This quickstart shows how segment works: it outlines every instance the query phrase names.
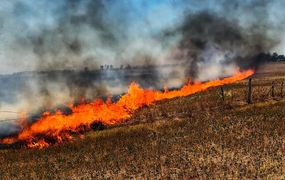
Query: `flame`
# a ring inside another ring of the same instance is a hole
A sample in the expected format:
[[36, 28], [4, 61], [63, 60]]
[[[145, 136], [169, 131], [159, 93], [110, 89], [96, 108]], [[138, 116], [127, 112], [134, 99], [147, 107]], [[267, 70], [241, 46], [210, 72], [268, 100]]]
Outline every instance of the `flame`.
[[44, 139], [40, 139], [36, 142], [33, 142], [27, 143], [27, 147], [30, 148], [36, 148], [41, 149], [45, 148], [49, 146], [49, 142], [48, 144]]
[[[238, 71], [231, 77], [225, 78], [221, 80], [216, 80], [203, 83], [199, 82], [192, 84], [188, 83], [178, 90], [169, 91], [166, 87], [164, 92], [160, 91], [148, 89], [143, 89], [137, 84], [133, 82], [130, 85], [127, 93], [121, 97], [118, 101], [113, 103], [109, 100], [105, 101], [98, 99], [90, 103], [83, 103], [77, 106], [70, 105], [72, 112], [71, 114], [67, 115], [58, 110], [56, 113], [45, 112], [39, 119], [32, 124], [25, 126], [22, 131], [15, 136], [2, 139], [0, 143], [5, 144], [11, 144], [17, 142], [25, 142], [28, 148], [44, 148], [50, 145], [45, 139], [47, 138], [52, 139], [57, 143], [61, 143], [67, 140], [71, 140], [72, 136], [68, 132], [77, 132], [80, 127], [90, 127], [95, 122], [100, 122], [106, 125], [110, 125], [123, 122], [130, 118], [134, 111], [144, 106], [147, 106], [155, 102], [167, 99], [171, 99], [176, 97], [187, 96], [199, 92], [207, 90], [209, 88], [231, 83], [244, 79], [252, 75], [255, 72], [252, 70], [248, 70], [243, 72]], [[22, 122], [26, 121], [21, 120]]]

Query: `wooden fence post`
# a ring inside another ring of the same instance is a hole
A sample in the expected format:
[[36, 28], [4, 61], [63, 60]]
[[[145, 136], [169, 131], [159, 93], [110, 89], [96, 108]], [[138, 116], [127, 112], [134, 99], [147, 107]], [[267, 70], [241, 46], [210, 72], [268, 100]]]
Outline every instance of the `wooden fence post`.
[[271, 95], [274, 99], [275, 95], [275, 84], [273, 80], [272, 85], [271, 91]]
[[248, 85], [247, 99], [247, 103], [250, 104], [252, 103], [252, 78], [249, 78]]
[[225, 101], [224, 91], [224, 87], [222, 85], [221, 88], [221, 93], [222, 101]]
[[284, 85], [284, 81], [282, 81], [281, 84], [281, 98], [283, 98], [283, 93]]

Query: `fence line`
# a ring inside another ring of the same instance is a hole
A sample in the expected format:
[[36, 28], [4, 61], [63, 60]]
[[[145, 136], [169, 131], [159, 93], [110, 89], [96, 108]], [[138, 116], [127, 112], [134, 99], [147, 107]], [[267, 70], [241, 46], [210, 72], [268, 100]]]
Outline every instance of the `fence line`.
[[[246, 101], [248, 104], [252, 104], [253, 89], [252, 84], [252, 78], [250, 78], [248, 79], [247, 90], [246, 97]], [[268, 92], [266, 96], [270, 96], [268, 95], [271, 94], [271, 97], [274, 98], [276, 94], [275, 93], [275, 89], [276, 83], [274, 80], [271, 85], [271, 87]], [[17, 121], [21, 118], [13, 118], [9, 119], [6, 119], [0, 120], [0, 124], [4, 122], [8, 122]], [[284, 80], [282, 80], [281, 84], [280, 95], [282, 99], [284, 96]], [[225, 101], [225, 91], [224, 86], [221, 86], [220, 89], [221, 96], [223, 101]], [[7, 110], [2, 110], [4, 111], [0, 111], [0, 113], [21, 114], [22, 112], [11, 111]], [[31, 117], [27, 119], [30, 119], [35, 120], [39, 118], [40, 117], [34, 118]], [[83, 113], [81, 112], [71, 112], [74, 113]], [[33, 114], [31, 113], [25, 113], [31, 115]]]

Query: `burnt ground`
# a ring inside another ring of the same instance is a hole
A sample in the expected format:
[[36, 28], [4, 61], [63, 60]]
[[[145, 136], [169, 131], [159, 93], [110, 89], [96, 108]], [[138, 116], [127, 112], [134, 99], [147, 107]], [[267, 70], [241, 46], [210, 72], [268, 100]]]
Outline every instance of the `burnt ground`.
[[[129, 121], [122, 124], [99, 131], [88, 132], [83, 139], [76, 139], [71, 143], [54, 146], [42, 150], [32, 149], [15, 149], [11, 148], [0, 150], [0, 179], [55, 178], [67, 177], [71, 178], [128, 179], [137, 178], [178, 179], [201, 178], [260, 178], [277, 179], [284, 178], [285, 170], [285, 114], [285, 99], [281, 98], [281, 83], [285, 77], [282, 71], [273, 74], [260, 72], [253, 80], [253, 104], [249, 105], [245, 104], [247, 79], [225, 87], [225, 102], [220, 95], [220, 88], [213, 88], [207, 91], [192, 96], [163, 101], [137, 111]], [[275, 87], [274, 97], [271, 96], [272, 81], [274, 81]]]

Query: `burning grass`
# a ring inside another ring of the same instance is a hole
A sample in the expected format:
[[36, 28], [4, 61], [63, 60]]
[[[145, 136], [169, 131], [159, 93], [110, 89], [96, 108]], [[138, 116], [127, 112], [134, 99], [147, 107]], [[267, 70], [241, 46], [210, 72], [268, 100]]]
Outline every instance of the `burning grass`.
[[[253, 105], [245, 105], [245, 98], [246, 80], [234, 84], [225, 86], [226, 97], [224, 102], [219, 95], [220, 88], [212, 88], [207, 91], [187, 97], [182, 97], [169, 100], [165, 100], [141, 109], [135, 112], [130, 120], [120, 125], [116, 125], [101, 131], [88, 132], [83, 139], [75, 139], [73, 143], [69, 143], [40, 150], [18, 149], [5, 149], [0, 151], [0, 177], [4, 179], [17, 178], [21, 179], [30, 178], [51, 178], [60, 177], [104, 179], [113, 178], [166, 178], [178, 179], [201, 178], [258, 178], [279, 179], [284, 177], [285, 169], [284, 163], [285, 157], [284, 151], [285, 143], [285, 115], [284, 111], [285, 101], [278, 97], [274, 98], [267, 97], [263, 100], [264, 91], [254, 91], [255, 100]], [[254, 89], [259, 88], [261, 83], [265, 89], [269, 89], [271, 84], [268, 79], [257, 78], [253, 80]]]
[[51, 144], [59, 144], [65, 141], [68, 141], [72, 139], [71, 133], [75, 133], [80, 132], [81, 129], [88, 129], [94, 122], [98, 122], [107, 125], [119, 124], [130, 119], [135, 111], [144, 106], [148, 106], [158, 101], [191, 95], [208, 89], [209, 88], [232, 83], [246, 78], [252, 75], [255, 72], [252, 70], [248, 70], [243, 72], [237, 72], [231, 77], [225, 78], [221, 80], [216, 80], [203, 83], [197, 82], [193, 84], [186, 84], [181, 89], [170, 91], [166, 90], [163, 92], [155, 90], [145, 89], [140, 88], [135, 82], [131, 84], [127, 93], [121, 97], [117, 102], [112, 102], [108, 100], [105, 102], [99, 99], [91, 103], [83, 103], [77, 106], [69, 105], [72, 113], [67, 115], [60, 111], [53, 114], [49, 112], [45, 112], [36, 122], [30, 125], [23, 125], [23, 130], [15, 136], [2, 139], [0, 143], [5, 144], [12, 144], [18, 142], [24, 142], [29, 148], [43, 148], [47, 147]]

